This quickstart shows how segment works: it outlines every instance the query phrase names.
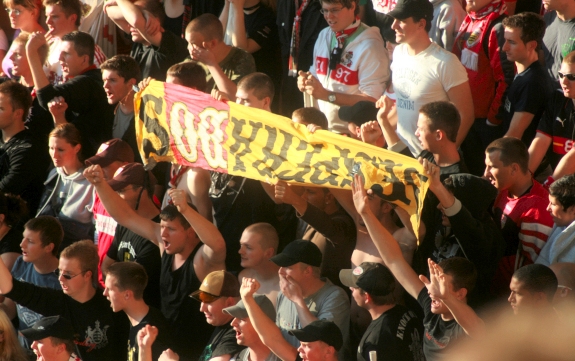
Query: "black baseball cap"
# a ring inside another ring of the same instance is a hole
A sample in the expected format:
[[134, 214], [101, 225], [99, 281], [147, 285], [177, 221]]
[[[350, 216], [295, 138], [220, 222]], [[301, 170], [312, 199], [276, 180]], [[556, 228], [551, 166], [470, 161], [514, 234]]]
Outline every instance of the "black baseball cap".
[[280, 267], [288, 267], [300, 262], [316, 267], [320, 267], [322, 260], [322, 254], [318, 247], [312, 241], [300, 240], [293, 241], [286, 246], [280, 254], [273, 256], [270, 260]]
[[39, 320], [30, 328], [21, 331], [22, 334], [28, 339], [32, 341], [37, 341], [49, 337], [54, 337], [66, 340], [74, 340], [74, 331], [71, 322], [59, 315], [57, 316], [44, 317]]
[[342, 120], [356, 124], [358, 126], [360, 126], [367, 122], [374, 120], [377, 120], [377, 116], [378, 110], [373, 102], [369, 101], [361, 101], [351, 106], [341, 106], [338, 112], [338, 117]]
[[289, 333], [296, 337], [300, 342], [309, 342], [322, 341], [339, 351], [343, 344], [343, 337], [340, 329], [334, 322], [325, 320], [317, 320], [312, 322], [302, 329], [298, 329], [290, 330]]
[[393, 292], [395, 285], [395, 280], [393, 275], [389, 269], [380, 263], [368, 262], [364, 262], [353, 269], [344, 269], [340, 271], [339, 278], [343, 285], [350, 287], [360, 288], [371, 295], [376, 296], [385, 296]]
[[398, 1], [394, 9], [387, 14], [396, 19], [404, 20], [411, 17], [418, 18], [423, 18], [429, 23], [433, 18], [433, 6], [430, 1], [426, 0], [398, 0]]

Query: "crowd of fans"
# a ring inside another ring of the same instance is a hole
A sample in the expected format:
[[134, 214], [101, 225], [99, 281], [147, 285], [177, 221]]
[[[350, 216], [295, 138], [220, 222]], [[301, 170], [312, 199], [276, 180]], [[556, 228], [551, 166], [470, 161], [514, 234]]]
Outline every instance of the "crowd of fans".
[[[0, 131], [0, 361], [206, 360], [229, 361], [441, 360], [471, 352], [474, 356], [500, 349], [506, 360], [524, 357], [511, 351], [530, 343], [511, 340], [506, 350], [502, 324], [516, 324], [546, 336], [562, 331], [536, 351], [571, 359], [575, 356], [563, 343], [575, 330], [568, 321], [574, 312], [575, 296], [575, 3], [571, 0], [528, 1], [484, 0], [241, 0], [106, 0], [101, 9], [117, 25], [119, 41], [132, 46], [128, 54], [103, 52], [90, 34], [78, 30], [88, 7], [79, 0], [3, 0], [15, 35], [10, 43], [0, 31]], [[282, 120], [309, 132], [329, 131], [419, 160], [430, 185], [420, 216], [420, 229], [414, 229], [406, 211], [391, 202], [380, 186], [366, 190], [362, 176], [354, 174], [351, 190], [288, 184], [283, 179], [273, 184], [197, 168], [159, 162], [152, 170], [143, 165], [135, 134], [134, 95], [153, 79], [207, 93], [217, 100], [230, 101], [288, 117]], [[501, 305], [514, 319], [490, 315], [491, 310]]]

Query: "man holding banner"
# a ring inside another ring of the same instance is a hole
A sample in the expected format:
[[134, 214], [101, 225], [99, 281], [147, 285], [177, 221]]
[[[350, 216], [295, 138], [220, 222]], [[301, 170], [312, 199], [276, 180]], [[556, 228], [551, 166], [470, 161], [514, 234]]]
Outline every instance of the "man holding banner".
[[310, 95], [318, 101], [320, 110], [325, 113], [328, 119], [330, 130], [340, 133], [348, 133], [347, 123], [341, 120], [338, 115], [339, 106], [352, 105], [363, 100], [368, 100], [374, 102], [383, 94], [390, 76], [389, 63], [383, 40], [378, 28], [368, 26], [360, 21], [358, 0], [322, 0], [322, 12], [329, 26], [320, 33], [314, 48], [314, 63], [308, 72], [299, 71], [298, 85], [299, 90]]

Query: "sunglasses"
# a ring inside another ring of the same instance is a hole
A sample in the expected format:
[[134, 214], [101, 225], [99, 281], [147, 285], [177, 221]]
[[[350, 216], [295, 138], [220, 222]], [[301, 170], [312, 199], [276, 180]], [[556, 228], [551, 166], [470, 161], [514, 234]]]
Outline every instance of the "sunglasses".
[[61, 275], [64, 279], [69, 280], [70, 280], [79, 275], [82, 274], [82, 275], [86, 273], [88, 271], [83, 271], [75, 275], [66, 274], [62, 273], [61, 272], [59, 269], [57, 269], [53, 272], [59, 277]]
[[559, 78], [562, 79], [565, 77], [570, 81], [575, 81], [575, 74], [565, 74], [561, 72], [558, 72]]
[[215, 301], [220, 298], [220, 296], [216, 296], [206, 292], [202, 291], [195, 295], [195, 298], [200, 300], [201, 302], [206, 303], [211, 303]]

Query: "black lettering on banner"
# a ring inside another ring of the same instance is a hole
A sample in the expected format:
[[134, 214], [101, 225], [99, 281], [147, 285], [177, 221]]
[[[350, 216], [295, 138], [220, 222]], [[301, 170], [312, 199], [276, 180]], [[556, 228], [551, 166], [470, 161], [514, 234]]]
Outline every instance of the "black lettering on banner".
[[[234, 126], [232, 130], [232, 136], [236, 142], [230, 146], [230, 151], [235, 157], [236, 161], [232, 171], [240, 171], [245, 172], [246, 168], [244, 162], [240, 159], [245, 155], [252, 152], [250, 148], [250, 143], [254, 141], [257, 135], [257, 133], [262, 127], [262, 123], [257, 123], [250, 120], [249, 123], [252, 127], [252, 131], [249, 138], [243, 138], [241, 135], [242, 130], [246, 122], [244, 119], [238, 119], [232, 116], [232, 122]], [[241, 152], [237, 153], [243, 143], [244, 148]]]
[[416, 208], [416, 214], [420, 216], [419, 203], [419, 198], [420, 190], [415, 183], [414, 176], [418, 177], [421, 183], [427, 182], [428, 178], [424, 175], [420, 174], [415, 168], [406, 168], [404, 171], [404, 178], [406, 181], [406, 183], [412, 186], [414, 191], [414, 195]]
[[145, 157], [148, 158], [150, 153], [153, 153], [159, 156], [164, 156], [168, 154], [169, 146], [169, 132], [160, 125], [158, 119], [150, 117], [145, 111], [148, 102], [153, 102], [154, 110], [157, 114], [162, 114], [162, 99], [150, 94], [147, 94], [142, 97], [139, 116], [144, 123], [145, 128], [148, 133], [151, 133], [157, 136], [161, 143], [161, 147], [157, 150], [149, 139], [144, 138], [142, 142], [142, 148], [144, 151]]
[[293, 175], [287, 174], [291, 171], [288, 170], [280, 172], [277, 175], [280, 180], [290, 181], [291, 180], [301, 183], [305, 183], [304, 176], [310, 172], [311, 168], [310, 164], [314, 154], [319, 154], [323, 148], [323, 144], [310, 144], [303, 139], [295, 138], [299, 139], [300, 143], [296, 149], [296, 152], [304, 151], [310, 146], [312, 147], [312, 151], [306, 152], [303, 162], [297, 166], [301, 170]]
[[[337, 180], [337, 176], [334, 171], [339, 168], [338, 161], [339, 158], [333, 157], [331, 161], [322, 161], [318, 162], [313, 165], [314, 171], [310, 178], [311, 183], [319, 185], [323, 185], [327, 183], [333, 186], [338, 186]], [[325, 172], [329, 174], [326, 178], [322, 179], [318, 178], [321, 176], [322, 172], [319, 168], [324, 166]]]
[[[409, 206], [411, 202], [407, 197], [406, 190], [406, 185], [398, 179], [393, 170], [393, 168], [397, 166], [401, 168], [402, 164], [396, 164], [391, 160], [387, 159], [380, 164], [384, 166], [386, 174], [382, 180], [382, 183], [389, 183], [392, 185], [392, 189], [391, 194], [384, 194], [382, 185], [378, 184], [372, 185], [371, 189], [379, 195], [386, 201], [392, 202], [395, 201], [400, 201]], [[414, 184], [412, 179], [410, 184]]]
[[[274, 154], [272, 151], [277, 139], [277, 129], [266, 125], [265, 128], [268, 134], [266, 145], [262, 150], [264, 156], [264, 160], [257, 160], [251, 165], [258, 171], [260, 175], [265, 176], [272, 177], [274, 173], [282, 164], [287, 158], [287, 151], [291, 145], [293, 139], [293, 135], [279, 129], [280, 133], [285, 137], [285, 141], [283, 144], [279, 155]], [[270, 159], [274, 160], [269, 167], [266, 163]], [[263, 169], [258, 169], [261, 164], [265, 165]]]
[[[336, 150], [338, 150], [340, 155], [340, 159], [342, 159], [345, 169], [347, 169], [347, 175], [351, 176], [351, 175], [353, 171], [353, 166], [355, 162], [354, 158], [349, 158], [350, 150], [346, 148], [342, 148], [337, 145], [335, 145]], [[344, 177], [339, 185], [339, 187], [351, 186], [351, 178], [349, 177]]]

